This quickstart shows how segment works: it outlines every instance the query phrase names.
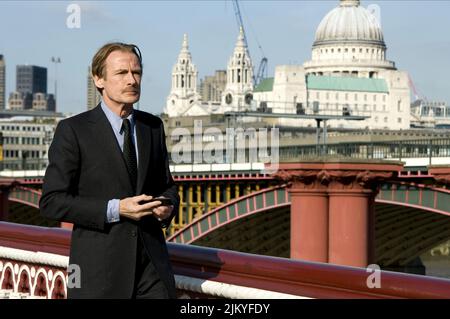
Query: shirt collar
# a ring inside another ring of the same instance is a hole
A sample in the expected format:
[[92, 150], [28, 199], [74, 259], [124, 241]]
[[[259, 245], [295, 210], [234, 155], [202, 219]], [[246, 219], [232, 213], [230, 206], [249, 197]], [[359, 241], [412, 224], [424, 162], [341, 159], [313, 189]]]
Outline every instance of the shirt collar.
[[[101, 107], [105, 114], [108, 120], [115, 131], [120, 133], [121, 135], [121, 130], [123, 119], [112, 111], [106, 104], [102, 98], [101, 105]], [[129, 118], [131, 126], [131, 130], [133, 133], [134, 125], [134, 110], [132, 110], [132, 111], [127, 118], [128, 120]]]

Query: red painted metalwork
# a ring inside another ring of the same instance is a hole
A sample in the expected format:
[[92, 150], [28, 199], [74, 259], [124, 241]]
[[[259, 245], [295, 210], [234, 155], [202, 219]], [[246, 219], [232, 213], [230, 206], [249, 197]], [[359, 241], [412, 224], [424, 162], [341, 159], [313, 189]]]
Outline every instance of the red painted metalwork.
[[[272, 187], [237, 198], [201, 216], [193, 221], [182, 229], [170, 236], [167, 240], [174, 242], [176, 237], [181, 236], [183, 243], [191, 243], [200, 237], [200, 233], [197, 237], [193, 236], [192, 230], [195, 225], [205, 219], [208, 221], [208, 231], [202, 232], [201, 236], [205, 236], [215, 230], [239, 219], [258, 213], [270, 210], [276, 208], [282, 208], [290, 205], [290, 202], [282, 204], [275, 204], [272, 206], [267, 206], [265, 195], [269, 192], [280, 189], [285, 189], [285, 184], [280, 186]], [[247, 214], [241, 215], [240, 214], [238, 203], [245, 200], [246, 204], [250, 200], [254, 200], [254, 210], [245, 212]], [[227, 214], [227, 221], [221, 224], [217, 214], [216, 213], [224, 209]], [[255, 198], [261, 194], [263, 197], [263, 208], [257, 209]], [[183, 234], [186, 230], [191, 232], [191, 239], [185, 242]], [[229, 210], [231, 206], [234, 206], [236, 215], [234, 218], [230, 219]], [[212, 227], [211, 219], [215, 214], [216, 221], [216, 226]]]
[[399, 202], [397, 201], [393, 201], [380, 199], [376, 199], [376, 203], [393, 205], [396, 206], [401, 206], [413, 208], [439, 214], [443, 215], [450, 216], [450, 212], [446, 212], [441, 210], [436, 209], [425, 206]]
[[257, 181], [262, 180], [274, 180], [273, 177], [261, 174], [249, 175], [249, 176], [237, 174], [222, 174], [220, 177], [215, 174], [209, 175], [190, 176], [180, 175], [174, 175], [173, 177], [176, 182], [179, 181], [228, 181], [235, 180], [239, 181], [246, 180], [253, 180]]
[[232, 284], [269, 290], [309, 297], [320, 298], [450, 298], [450, 280], [390, 272], [381, 271], [381, 287], [371, 289], [367, 287], [367, 279], [370, 274], [365, 269], [279, 258], [247, 254], [224, 250], [177, 244], [169, 244], [169, 251], [174, 268], [177, 274]]
[[[365, 269], [349, 267], [256, 255], [196, 246], [168, 243], [169, 253], [175, 273], [176, 274], [242, 286], [250, 287], [315, 298], [450, 298], [450, 280], [390, 272], [381, 271], [381, 288], [367, 288], [367, 279], [370, 274]], [[70, 236], [71, 231], [55, 228], [48, 228], [0, 222], [0, 246], [36, 251], [43, 251], [57, 254], [68, 255]], [[53, 292], [54, 297], [61, 297], [59, 289]], [[44, 283], [43, 290], [47, 289]]]
[[38, 251], [65, 255], [69, 255], [69, 249], [71, 234], [70, 230], [58, 228], [50, 228], [27, 225], [17, 224], [4, 222], [0, 222], [0, 246], [33, 251]]

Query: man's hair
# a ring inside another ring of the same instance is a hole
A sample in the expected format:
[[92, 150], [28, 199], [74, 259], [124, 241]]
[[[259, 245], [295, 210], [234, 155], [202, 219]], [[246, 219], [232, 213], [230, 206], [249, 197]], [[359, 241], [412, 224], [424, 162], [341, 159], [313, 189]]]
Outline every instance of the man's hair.
[[[106, 78], [106, 71], [105, 62], [107, 58], [112, 52], [117, 51], [129, 52], [135, 54], [138, 58], [141, 69], [143, 69], [141, 53], [137, 45], [131, 44], [127, 44], [119, 42], [114, 42], [112, 43], [108, 43], [104, 45], [97, 51], [92, 60], [91, 69], [92, 76], [97, 76], [100, 78]], [[98, 88], [97, 89], [101, 94], [103, 89]]]

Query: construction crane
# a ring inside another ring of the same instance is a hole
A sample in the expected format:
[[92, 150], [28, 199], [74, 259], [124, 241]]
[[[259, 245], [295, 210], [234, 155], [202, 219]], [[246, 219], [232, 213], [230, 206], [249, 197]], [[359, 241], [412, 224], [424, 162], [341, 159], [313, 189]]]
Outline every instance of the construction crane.
[[427, 99], [426, 97], [421, 95], [418, 91], [412, 79], [408, 73], [408, 75], [409, 85], [413, 92], [415, 101], [420, 100], [427, 101]]
[[[263, 57], [262, 58], [259, 65], [258, 70], [255, 76], [255, 72], [253, 75], [253, 83], [255, 87], [265, 78], [267, 77], [268, 61], [268, 60], [263, 51], [261, 46], [257, 40], [256, 41], [258, 42], [258, 46], [261, 51]], [[244, 36], [244, 42], [247, 48], [249, 56], [251, 57], [244, 25], [239, 5], [238, 0], [234, 0], [232, 1], [238, 26], [242, 28]]]

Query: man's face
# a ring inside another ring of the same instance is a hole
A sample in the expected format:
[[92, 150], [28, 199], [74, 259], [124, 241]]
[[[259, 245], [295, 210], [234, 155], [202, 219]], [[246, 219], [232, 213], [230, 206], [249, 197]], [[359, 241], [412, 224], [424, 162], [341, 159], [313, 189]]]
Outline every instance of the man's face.
[[105, 62], [105, 74], [103, 78], [100, 78], [94, 75], [94, 81], [96, 86], [103, 89], [102, 96], [107, 105], [113, 107], [120, 107], [126, 104], [132, 104], [138, 101], [140, 96], [140, 88], [142, 71], [137, 56], [131, 52], [117, 51], [113, 51], [107, 58]]

